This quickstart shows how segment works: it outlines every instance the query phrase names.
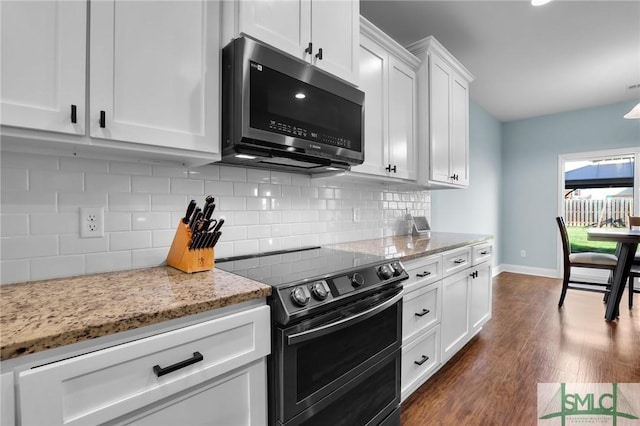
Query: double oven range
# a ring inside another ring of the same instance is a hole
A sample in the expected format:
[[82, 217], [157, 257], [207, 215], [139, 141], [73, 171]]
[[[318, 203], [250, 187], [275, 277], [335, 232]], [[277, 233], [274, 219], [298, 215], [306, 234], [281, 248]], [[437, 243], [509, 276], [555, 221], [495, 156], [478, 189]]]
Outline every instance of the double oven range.
[[270, 425], [399, 425], [402, 323], [402, 282], [408, 275], [399, 261], [390, 261], [378, 256], [317, 247], [305, 249], [215, 260], [216, 267], [272, 286], [272, 295], [269, 299], [272, 315], [272, 351], [268, 359], [269, 421]]

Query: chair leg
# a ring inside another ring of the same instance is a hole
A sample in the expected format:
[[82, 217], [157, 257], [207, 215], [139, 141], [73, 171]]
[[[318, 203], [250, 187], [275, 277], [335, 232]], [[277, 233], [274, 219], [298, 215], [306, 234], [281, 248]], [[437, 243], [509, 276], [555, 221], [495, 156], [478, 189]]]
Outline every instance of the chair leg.
[[559, 301], [558, 306], [560, 309], [563, 305], [563, 303], [565, 298], [569, 283], [570, 277], [570, 268], [566, 268], [569, 270], [564, 271], [563, 283], [562, 288], [561, 295]]
[[629, 296], [628, 294], [629, 302], [628, 300], [629, 309], [632, 309], [633, 305], [634, 282], [634, 280], [635, 278], [632, 276], [628, 278], [629, 282], [628, 287]]

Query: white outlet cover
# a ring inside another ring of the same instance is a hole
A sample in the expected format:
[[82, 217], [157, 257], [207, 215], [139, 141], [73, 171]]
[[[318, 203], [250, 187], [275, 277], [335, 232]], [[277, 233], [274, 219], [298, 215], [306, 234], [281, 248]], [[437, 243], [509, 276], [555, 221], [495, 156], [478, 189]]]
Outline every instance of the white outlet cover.
[[104, 207], [84, 207], [80, 209], [80, 238], [97, 238], [104, 237]]

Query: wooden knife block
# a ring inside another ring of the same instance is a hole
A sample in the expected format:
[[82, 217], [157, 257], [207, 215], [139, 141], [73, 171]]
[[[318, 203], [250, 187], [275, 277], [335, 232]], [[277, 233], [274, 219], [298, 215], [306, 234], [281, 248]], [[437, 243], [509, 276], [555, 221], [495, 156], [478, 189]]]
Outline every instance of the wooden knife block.
[[191, 273], [212, 270], [214, 267], [214, 248], [209, 248], [189, 250], [188, 246], [191, 239], [191, 231], [187, 225], [180, 221], [177, 229], [169, 252], [166, 260], [168, 265], [187, 273]]

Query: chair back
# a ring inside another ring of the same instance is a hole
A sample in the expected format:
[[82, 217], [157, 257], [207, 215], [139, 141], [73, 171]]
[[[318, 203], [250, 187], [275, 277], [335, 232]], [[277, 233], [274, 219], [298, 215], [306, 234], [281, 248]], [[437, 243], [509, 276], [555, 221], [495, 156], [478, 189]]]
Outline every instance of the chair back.
[[563, 218], [560, 216], [555, 218], [560, 232], [562, 242], [563, 252], [564, 266], [566, 271], [570, 266], [570, 262], [569, 258], [571, 251], [570, 244], [565, 222]]
[[628, 216], [628, 221], [629, 229], [633, 229], [635, 227], [640, 227], [640, 216]]

